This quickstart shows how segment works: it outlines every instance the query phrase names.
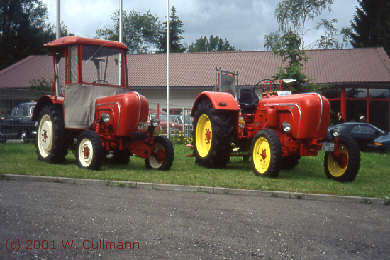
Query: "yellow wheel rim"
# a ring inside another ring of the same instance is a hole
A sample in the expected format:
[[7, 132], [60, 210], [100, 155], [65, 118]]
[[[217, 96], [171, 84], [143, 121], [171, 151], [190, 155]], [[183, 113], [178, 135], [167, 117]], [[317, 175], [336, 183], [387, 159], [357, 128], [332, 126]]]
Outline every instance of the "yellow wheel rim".
[[256, 141], [254, 147], [252, 157], [253, 155], [253, 161], [255, 168], [258, 173], [263, 174], [269, 169], [271, 158], [271, 151], [270, 146], [268, 140], [264, 137], [259, 137]]
[[199, 118], [196, 127], [196, 148], [200, 157], [206, 157], [209, 152], [211, 148], [212, 142], [212, 127], [211, 122], [209, 118], [206, 114], [202, 114]]
[[348, 167], [349, 155], [348, 148], [344, 145], [340, 145], [340, 152], [342, 155], [338, 157], [339, 158], [334, 157], [332, 153], [329, 153], [328, 158], [328, 170], [331, 175], [335, 177], [339, 177], [343, 175], [346, 171]]

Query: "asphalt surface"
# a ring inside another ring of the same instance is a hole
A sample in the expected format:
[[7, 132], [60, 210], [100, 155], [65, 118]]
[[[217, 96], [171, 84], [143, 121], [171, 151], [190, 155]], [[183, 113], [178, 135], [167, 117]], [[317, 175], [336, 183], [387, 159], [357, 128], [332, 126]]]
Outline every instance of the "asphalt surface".
[[99, 185], [79, 185], [38, 182], [4, 181], [0, 182], [0, 259], [365, 259], [390, 259], [390, 206], [356, 203], [300, 200], [246, 196], [239, 196], [184, 192], [134, 189]]

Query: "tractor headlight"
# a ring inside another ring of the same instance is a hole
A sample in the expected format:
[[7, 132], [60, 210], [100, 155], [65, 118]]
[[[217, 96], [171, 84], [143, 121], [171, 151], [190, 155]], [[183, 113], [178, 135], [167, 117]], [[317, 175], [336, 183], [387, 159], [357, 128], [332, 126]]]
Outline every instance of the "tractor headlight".
[[157, 120], [151, 120], [151, 124], [154, 128], [155, 127], [159, 126], [159, 121]]
[[282, 131], [285, 133], [287, 133], [291, 131], [291, 124], [286, 122], [283, 122], [282, 125]]
[[335, 128], [336, 129], [332, 129], [331, 134], [335, 137], [337, 137], [341, 135], [341, 133], [339, 129]]
[[139, 130], [146, 131], [148, 127], [148, 126], [147, 122], [139, 122], [137, 128]]
[[104, 124], [109, 122], [111, 120], [110, 115], [105, 113], [106, 114], [102, 114], [101, 116], [101, 120]]

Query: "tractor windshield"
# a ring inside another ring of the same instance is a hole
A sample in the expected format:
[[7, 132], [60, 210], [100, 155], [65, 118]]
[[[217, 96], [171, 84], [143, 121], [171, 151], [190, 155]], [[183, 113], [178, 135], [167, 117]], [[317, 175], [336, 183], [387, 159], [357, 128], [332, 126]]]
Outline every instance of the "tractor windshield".
[[89, 83], [93, 83], [101, 85], [120, 85], [119, 79], [119, 75], [120, 57], [121, 53], [118, 49], [101, 46], [83, 46], [82, 53], [82, 60], [83, 82]]

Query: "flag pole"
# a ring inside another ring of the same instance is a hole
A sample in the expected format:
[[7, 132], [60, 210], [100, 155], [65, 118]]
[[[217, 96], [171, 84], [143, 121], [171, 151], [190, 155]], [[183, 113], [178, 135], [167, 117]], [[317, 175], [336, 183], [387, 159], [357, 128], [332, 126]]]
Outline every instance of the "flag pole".
[[169, 140], [170, 136], [170, 124], [169, 119], [170, 109], [169, 96], [170, 98], [169, 79], [169, 62], [170, 42], [170, 34], [169, 15], [169, 0], [167, 0], [167, 43], [166, 49], [167, 51], [166, 59], [167, 67], [166, 76], [167, 94], [167, 121], [166, 119], [167, 125], [167, 137]]
[[[123, 28], [123, 23], [122, 19], [123, 15], [123, 0], [120, 0], [120, 4], [119, 21], [119, 42], [123, 43], [123, 37], [122, 32]], [[118, 63], [119, 67], [119, 77], [118, 82], [119, 80], [119, 85], [121, 85], [122, 81], [121, 82], [122, 76], [122, 66], [121, 53], [119, 53], [119, 59]]]

